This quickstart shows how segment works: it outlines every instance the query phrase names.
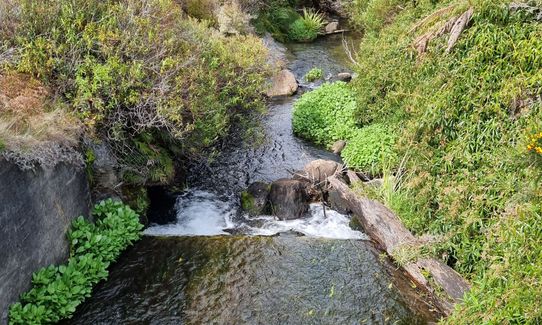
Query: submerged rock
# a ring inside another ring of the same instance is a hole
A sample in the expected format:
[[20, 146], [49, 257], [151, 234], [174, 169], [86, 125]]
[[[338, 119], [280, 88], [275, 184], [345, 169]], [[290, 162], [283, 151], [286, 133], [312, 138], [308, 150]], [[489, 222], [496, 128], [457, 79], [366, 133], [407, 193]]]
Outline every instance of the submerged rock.
[[275, 97], [279, 97], [290, 96], [296, 93], [298, 89], [298, 84], [294, 74], [290, 71], [286, 69], [280, 71], [277, 75], [274, 76], [271, 82], [271, 88], [267, 91], [266, 95], [271, 98]]
[[279, 179], [271, 184], [269, 196], [269, 200], [273, 214], [283, 220], [290, 220], [300, 218], [307, 212], [309, 207], [308, 196], [306, 192], [306, 183], [298, 180], [286, 179]]
[[241, 193], [241, 205], [244, 211], [250, 214], [248, 215], [255, 216], [267, 214], [269, 191], [270, 193], [270, 185], [262, 182], [255, 182], [249, 186], [247, 190]]

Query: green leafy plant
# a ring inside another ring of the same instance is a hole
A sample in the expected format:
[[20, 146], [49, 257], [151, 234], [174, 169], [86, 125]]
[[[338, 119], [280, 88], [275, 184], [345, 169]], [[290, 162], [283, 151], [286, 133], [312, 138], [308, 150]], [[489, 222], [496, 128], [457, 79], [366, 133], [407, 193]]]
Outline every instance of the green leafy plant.
[[308, 82], [313, 82], [315, 81], [323, 78], [323, 70], [315, 67], [316, 68], [312, 68], [305, 76], [304, 79]]
[[10, 307], [10, 324], [49, 324], [71, 317], [80, 303], [90, 296], [93, 286], [108, 276], [107, 267], [116, 260], [122, 251], [140, 238], [142, 226], [139, 221], [139, 216], [129, 207], [120, 202], [109, 199], [101, 202], [95, 206], [92, 214], [96, 221], [93, 225], [82, 217], [75, 220], [68, 235], [70, 246], [70, 257], [66, 265], [50, 266], [35, 272], [32, 279], [32, 289], [21, 296], [21, 300]]
[[373, 174], [381, 174], [386, 166], [395, 166], [398, 160], [395, 147], [396, 143], [396, 137], [392, 128], [381, 124], [372, 124], [354, 132], [341, 154], [344, 161], [350, 168]]
[[324, 18], [322, 14], [311, 10], [303, 9], [303, 16], [298, 19], [291, 25], [288, 33], [290, 40], [301, 42], [309, 42], [315, 40], [325, 23]]
[[356, 103], [353, 92], [345, 82], [337, 82], [335, 83], [327, 83], [315, 90], [304, 94], [294, 105], [293, 114], [293, 130], [296, 135], [321, 145], [328, 146], [332, 145], [336, 140], [345, 140], [350, 138], [352, 132], [357, 128], [354, 117], [356, 110]]

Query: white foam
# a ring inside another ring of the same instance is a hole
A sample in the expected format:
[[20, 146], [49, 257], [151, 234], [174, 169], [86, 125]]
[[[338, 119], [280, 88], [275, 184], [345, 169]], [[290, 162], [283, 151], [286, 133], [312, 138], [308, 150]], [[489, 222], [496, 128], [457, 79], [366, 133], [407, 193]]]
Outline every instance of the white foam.
[[234, 227], [236, 225], [231, 221], [233, 216], [234, 210], [229, 203], [219, 200], [216, 196], [211, 193], [203, 191], [193, 191], [179, 198], [176, 205], [177, 213], [177, 221], [175, 224], [161, 225], [155, 225], [148, 228], [144, 231], [144, 235], [161, 236], [207, 236], [228, 234], [223, 230]]
[[325, 215], [322, 204], [311, 204], [310, 209], [310, 217], [299, 219], [282, 221], [270, 216], [264, 216], [256, 218], [264, 221], [259, 227], [247, 227], [250, 235], [258, 235], [269, 236], [284, 232], [291, 231], [302, 233], [306, 236], [335, 239], [369, 239], [364, 233], [353, 230], [349, 225], [351, 219], [347, 216], [326, 208]]
[[157, 236], [199, 236], [230, 235], [224, 230], [237, 230], [233, 232], [254, 236], [270, 236], [280, 233], [294, 231], [312, 237], [335, 239], [369, 239], [364, 233], [350, 229], [350, 217], [326, 208], [325, 213], [322, 204], [311, 204], [308, 217], [299, 219], [282, 221], [272, 216], [262, 216], [251, 218], [245, 215], [241, 220], [235, 221], [236, 209], [230, 202], [221, 200], [214, 194], [203, 191], [193, 191], [187, 193], [179, 198], [176, 205], [177, 213], [176, 223], [165, 225], [153, 225], [144, 231], [144, 235]]

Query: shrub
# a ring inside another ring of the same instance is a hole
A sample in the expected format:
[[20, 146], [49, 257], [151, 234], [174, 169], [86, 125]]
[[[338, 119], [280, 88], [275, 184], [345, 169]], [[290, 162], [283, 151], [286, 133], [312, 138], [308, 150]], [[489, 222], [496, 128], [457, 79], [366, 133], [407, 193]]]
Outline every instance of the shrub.
[[319, 68], [313, 68], [305, 75], [304, 79], [308, 82], [313, 82], [315, 81], [323, 78], [323, 70]]
[[274, 1], [269, 4], [267, 9], [261, 11], [257, 18], [254, 21], [254, 25], [258, 33], [262, 34], [268, 32], [277, 40], [281, 42], [285, 42], [289, 40], [289, 32], [292, 24], [302, 17], [299, 15], [288, 1]]
[[288, 33], [289, 39], [294, 41], [303, 42], [309, 42], [315, 40], [324, 24], [324, 20], [323, 16], [319, 13], [310, 10], [304, 9], [303, 16], [295, 21], [290, 25]]
[[[139, 160], [143, 163], [130, 166], [128, 154], [134, 151], [133, 139], [144, 133], [158, 137], [146, 142], [161, 145], [165, 143], [182, 147], [184, 156], [205, 156], [230, 130], [231, 125], [254, 114], [260, 114], [264, 108], [262, 93], [269, 70], [266, 64], [267, 52], [261, 40], [253, 36], [225, 36], [209, 26], [208, 22], [187, 18], [178, 2], [171, 0], [111, 1], [54, 0], [45, 2], [24, 1], [19, 11], [19, 24], [15, 43], [19, 59], [11, 68], [38, 78], [62, 98], [91, 131], [113, 143], [110, 147], [123, 149], [115, 152], [122, 168], [142, 171], [153, 158]], [[195, 11], [206, 8], [210, 2], [191, 1], [188, 5]]]
[[125, 248], [140, 238], [140, 232], [143, 226], [139, 222], [139, 217], [133, 210], [119, 202], [109, 199], [100, 203], [95, 206], [92, 214], [96, 220], [94, 225], [81, 217], [75, 220], [68, 235], [70, 246], [70, 257], [66, 265], [50, 266], [35, 272], [32, 279], [32, 289], [21, 296], [21, 301], [12, 305], [10, 309], [10, 324], [34, 324], [55, 323], [72, 315], [79, 304], [91, 295], [93, 286], [108, 276], [107, 267], [115, 260]]
[[354, 120], [354, 114], [356, 110], [356, 103], [351, 90], [347, 84], [343, 82], [338, 82], [334, 83], [327, 83], [315, 90], [304, 94], [294, 105], [293, 112], [293, 129], [295, 134], [301, 137], [314, 142], [319, 145], [330, 146], [336, 141], [349, 139], [351, 134], [356, 128], [356, 124]]
[[382, 173], [385, 168], [390, 168], [396, 165], [397, 161], [397, 156], [395, 147], [396, 143], [396, 137], [392, 128], [381, 124], [374, 124], [355, 131], [348, 142], [341, 155], [344, 161], [350, 168], [370, 173], [374, 175]]

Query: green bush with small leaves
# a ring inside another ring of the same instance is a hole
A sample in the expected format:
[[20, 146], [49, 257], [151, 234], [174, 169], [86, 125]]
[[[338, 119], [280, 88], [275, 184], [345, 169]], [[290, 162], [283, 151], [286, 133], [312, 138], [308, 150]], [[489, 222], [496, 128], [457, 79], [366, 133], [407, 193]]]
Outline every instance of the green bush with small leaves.
[[316, 90], [306, 93], [294, 104], [292, 121], [294, 133], [298, 136], [323, 146], [330, 146], [336, 141], [349, 139], [353, 130], [357, 128], [354, 117], [357, 108], [353, 92], [345, 82], [336, 82], [324, 84]]
[[313, 68], [305, 75], [304, 79], [308, 82], [313, 82], [323, 78], [323, 70], [319, 68]]
[[373, 124], [357, 130], [356, 129], [341, 154], [344, 161], [349, 168], [370, 173], [374, 175], [382, 173], [385, 168], [395, 166], [398, 159], [395, 147], [396, 145], [396, 137], [392, 128], [381, 124]]
[[109, 199], [98, 204], [94, 208], [92, 214], [96, 222], [92, 223], [80, 217], [73, 222], [72, 227], [68, 235], [70, 246], [70, 258], [66, 264], [58, 266], [50, 266], [42, 269], [33, 274], [32, 281], [32, 289], [21, 296], [20, 302], [14, 304], [10, 307], [9, 320], [10, 324], [38, 325], [55, 323], [63, 319], [70, 318], [75, 311], [77, 306], [90, 296], [94, 285], [107, 278], [109, 265], [117, 259], [122, 251], [140, 238], [143, 226], [139, 221], [139, 216], [129, 207], [120, 202]]

